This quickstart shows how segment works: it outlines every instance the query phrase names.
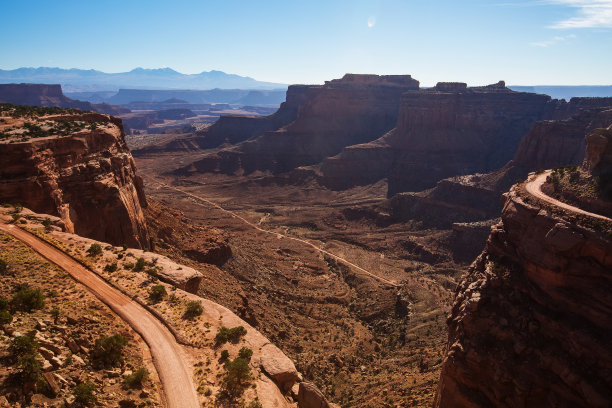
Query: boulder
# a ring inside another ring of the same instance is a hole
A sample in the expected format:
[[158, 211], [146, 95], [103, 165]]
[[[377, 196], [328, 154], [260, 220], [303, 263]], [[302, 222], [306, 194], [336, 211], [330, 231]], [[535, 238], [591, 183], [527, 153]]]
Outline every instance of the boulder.
[[59, 385], [54, 376], [53, 373], [48, 372], [44, 372], [42, 375], [48, 384], [53, 396], [55, 397], [56, 396], [60, 393], [61, 389], [60, 385]]
[[330, 408], [330, 404], [322, 393], [314, 384], [306, 382], [301, 382], [299, 386], [298, 397], [298, 408]]
[[293, 362], [277, 347], [269, 342], [261, 348], [261, 352], [260, 363], [262, 368], [267, 375], [272, 378], [279, 388], [284, 394], [290, 391], [293, 385], [298, 379], [298, 373]]

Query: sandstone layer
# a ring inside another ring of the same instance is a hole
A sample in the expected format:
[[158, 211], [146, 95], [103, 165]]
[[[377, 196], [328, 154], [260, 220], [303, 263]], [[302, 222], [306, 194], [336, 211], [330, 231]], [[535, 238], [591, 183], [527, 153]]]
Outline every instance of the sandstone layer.
[[[333, 188], [345, 188], [355, 184], [368, 184], [374, 179], [388, 178], [390, 196], [401, 191], [418, 191], [433, 187], [437, 181], [451, 176], [492, 171], [504, 165], [514, 154], [522, 136], [527, 133], [534, 122], [544, 118], [554, 110], [555, 104], [549, 96], [514, 92], [507, 88], [501, 83], [485, 87], [468, 88], [463, 84], [443, 83], [429, 90], [406, 92], [402, 97], [398, 120], [394, 129], [376, 142], [364, 145], [347, 147], [340, 155], [325, 160], [321, 167], [325, 184]], [[365, 176], [362, 180], [355, 176], [347, 178], [348, 174]], [[360, 172], [364, 165], [368, 172]]]
[[457, 289], [455, 303], [448, 319], [449, 331], [447, 356], [444, 363], [435, 407], [609, 407], [612, 402], [612, 351], [609, 340], [612, 333], [612, 275], [612, 243], [608, 227], [595, 222], [596, 228], [579, 225], [568, 214], [558, 215], [545, 211], [524, 195], [519, 184], [506, 195], [501, 222], [492, 228], [485, 250], [472, 265], [469, 272]]
[[[258, 134], [247, 127], [246, 135], [234, 136], [234, 140], [250, 137], [250, 139], [239, 145], [203, 159], [182, 170], [183, 173], [194, 171], [207, 172], [216, 171], [230, 174], [241, 172], [248, 174], [258, 170], [276, 173], [286, 172], [299, 166], [315, 164], [327, 157], [339, 153], [343, 147], [375, 140], [394, 127], [397, 120], [399, 102], [402, 93], [411, 90], [418, 90], [419, 82], [408, 76], [346, 75], [341, 79], [329, 81], [324, 85], [293, 86], [288, 89], [288, 104], [292, 94], [300, 95], [295, 119], [279, 129], [266, 132], [261, 136], [252, 138]], [[261, 118], [259, 122], [271, 120]], [[226, 124], [222, 122], [219, 127]]]
[[454, 222], [472, 222], [497, 217], [502, 207], [500, 198], [502, 193], [518, 180], [523, 180], [529, 172], [545, 169], [580, 164], [584, 158], [585, 146], [585, 135], [597, 128], [606, 127], [612, 123], [612, 110], [610, 105], [604, 108], [582, 109], [582, 105], [589, 107], [600, 105], [612, 104], [611, 98], [575, 98], [564, 108], [564, 112], [576, 111], [569, 119], [540, 121], [535, 123], [531, 129], [522, 139], [514, 158], [501, 168], [488, 173], [451, 177], [437, 182], [434, 188], [419, 192], [399, 193], [390, 199], [392, 218], [400, 220], [421, 219], [428, 225], [447, 227]]
[[3, 141], [0, 145], [0, 201], [25, 205], [35, 211], [60, 216], [65, 224], [67, 231], [91, 238], [119, 245], [126, 244], [133, 247], [148, 248], [150, 244], [142, 208], [147, 206], [142, 180], [136, 173], [135, 163], [125, 143], [123, 127], [120, 119], [101, 114], [84, 113], [77, 114], [43, 117], [46, 122], [58, 121], [64, 123], [80, 124], [84, 127], [66, 136], [51, 136], [34, 138], [26, 141]]

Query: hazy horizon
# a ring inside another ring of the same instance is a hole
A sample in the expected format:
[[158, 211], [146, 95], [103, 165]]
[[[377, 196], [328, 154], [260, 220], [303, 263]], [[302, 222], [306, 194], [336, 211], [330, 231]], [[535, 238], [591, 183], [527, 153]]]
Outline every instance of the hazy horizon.
[[[166, 66], [147, 68], [139, 67], [135, 67], [126, 71], [110, 72], [104, 71], [94, 68], [57, 67], [44, 66], [36, 67], [24, 67], [14, 68], [17, 69], [63, 69], [68, 70], [72, 69], [87, 70], [92, 70], [104, 73], [105, 74], [124, 74], [138, 69], [151, 70], [160, 70], [169, 69], [184, 75], [196, 75], [213, 71], [220, 71], [214, 69], [201, 71], [194, 73], [187, 73], [181, 72], [171, 67]], [[505, 81], [507, 86], [523, 86], [546, 87], [558, 87], [603, 86], [612, 86], [612, 79], [610, 83], [604, 84], [579, 83], [575, 84], [567, 84], [559, 83], [551, 84], [529, 83], [511, 83]], [[302, 84], [319, 84], [317, 83], [307, 83], [303, 82], [289, 83], [282, 83], [278, 82], [278, 84], [285, 85]], [[492, 84], [490, 83], [480, 83], [476, 84], [468, 83], [468, 86], [474, 86]], [[429, 84], [420, 83], [422, 87], [430, 87], [435, 86], [435, 83]], [[258, 81], [262, 81], [259, 79], [249, 75], [241, 75]], [[319, 82], [321, 84], [326, 81], [339, 78], [344, 75], [342, 75], [336, 78], [329, 78]], [[222, 71], [227, 74], [234, 74], [236, 73]], [[346, 72], [345, 74], [353, 74], [355, 72]], [[375, 74], [375, 73], [368, 72], [362, 74]], [[412, 75], [409, 73], [399, 74], [402, 75]], [[378, 75], [393, 75], [391, 74], [376, 74]], [[413, 76], [414, 79], [418, 80], [420, 79]], [[167, 88], [171, 90], [176, 88]], [[1, 69], [7, 70], [9, 69], [0, 68]]]
[[181, 73], [194, 74], [214, 70], [250, 77], [260, 81], [284, 83], [320, 83], [349, 73], [410, 74], [426, 87], [441, 81], [459, 81], [474, 85], [483, 85], [503, 80], [512, 85], [611, 85], [612, 78], [608, 67], [612, 64], [612, 0], [575, 0], [467, 1], [459, 3], [448, 0], [421, 2], [393, 0], [324, 2], [319, 0], [306, 3], [272, 1], [257, 3], [236, 0], [219, 3], [196, 1], [181, 1], [172, 4], [160, 1], [138, 1], [127, 3], [111, 0], [100, 3], [62, 1], [50, 3], [40, 1], [7, 3], [4, 7], [7, 18], [0, 30], [0, 34], [12, 40], [0, 43], [3, 59], [0, 69], [10, 70], [22, 67], [48, 67], [94, 69], [108, 73], [128, 72], [136, 67], [151, 68], [169, 67]]

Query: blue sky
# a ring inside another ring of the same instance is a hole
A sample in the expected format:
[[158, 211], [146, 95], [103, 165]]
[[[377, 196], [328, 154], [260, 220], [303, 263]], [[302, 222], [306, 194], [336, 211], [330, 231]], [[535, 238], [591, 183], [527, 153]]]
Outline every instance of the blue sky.
[[347, 73], [411, 74], [424, 85], [432, 85], [439, 81], [461, 81], [476, 85], [505, 80], [509, 84], [612, 84], [612, 0], [336, 0], [300, 0], [266, 1], [245, 0], [155, 1], [102, 0], [56, 1], [0, 0], [3, 9], [0, 30], [0, 69], [12, 69], [24, 66], [96, 69], [107, 72], [122, 72], [138, 67], [150, 68], [169, 67], [184, 73], [195, 73], [215, 69], [268, 81], [288, 83], [320, 83]]

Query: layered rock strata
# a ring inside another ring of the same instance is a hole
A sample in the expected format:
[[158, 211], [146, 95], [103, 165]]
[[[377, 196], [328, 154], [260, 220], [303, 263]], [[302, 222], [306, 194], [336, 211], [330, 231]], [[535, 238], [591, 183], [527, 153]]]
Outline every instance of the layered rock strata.
[[[555, 105], [548, 96], [513, 92], [500, 83], [486, 87], [468, 88], [462, 83], [442, 83], [429, 90], [406, 92], [402, 97], [397, 124], [394, 129], [375, 142], [346, 148], [340, 155], [325, 160], [321, 166], [324, 183], [333, 188], [345, 188], [355, 184], [368, 184], [374, 179], [389, 178], [389, 196], [402, 191], [418, 191], [433, 187], [438, 180], [457, 175], [491, 171], [504, 165], [514, 154], [521, 138], [537, 120], [543, 119], [554, 110]], [[343, 175], [365, 173], [363, 179]], [[364, 165], [368, 172], [359, 172]]]
[[372, 141], [392, 129], [397, 121], [400, 97], [405, 92], [418, 89], [419, 82], [408, 76], [346, 75], [341, 79], [327, 82], [323, 85], [303, 86], [291, 86], [288, 91], [288, 103], [292, 92], [303, 96], [297, 110], [295, 120], [280, 129], [267, 132], [253, 139], [254, 134], [248, 132], [250, 139], [233, 148], [224, 150], [195, 163], [181, 172], [199, 171], [204, 172], [216, 171], [226, 173], [251, 173], [258, 170], [279, 173], [288, 171], [300, 166], [318, 163], [326, 157], [335, 155], [345, 146]]
[[435, 407], [609, 407], [612, 402], [612, 349], [610, 345], [612, 322], [612, 242], [609, 235], [610, 225], [593, 229], [576, 224], [569, 215], [554, 215], [522, 197], [521, 189], [515, 186], [506, 196], [501, 222], [492, 228], [485, 250], [472, 265], [469, 272], [457, 288], [455, 303], [448, 319], [449, 330], [448, 349], [441, 376]]
[[67, 231], [91, 238], [119, 245], [125, 244], [136, 248], [149, 248], [147, 229], [142, 208], [147, 206], [142, 180], [136, 173], [135, 163], [124, 140], [125, 135], [120, 119], [101, 114], [85, 113], [44, 118], [49, 121], [58, 120], [66, 122], [95, 123], [95, 126], [86, 127], [67, 136], [52, 136], [36, 138], [21, 142], [0, 142], [0, 201], [25, 205], [35, 211], [59, 216], [65, 224]]
[[553, 168], [580, 164], [584, 157], [585, 147], [585, 135], [594, 129], [608, 126], [612, 121], [612, 105], [605, 108], [578, 109], [582, 106], [604, 105], [612, 102], [611, 98], [574, 98], [568, 105], [577, 112], [570, 118], [563, 120], [550, 120], [536, 122], [529, 132], [523, 137], [514, 158], [500, 169], [488, 173], [453, 177], [439, 181], [434, 188], [414, 193], [398, 193], [390, 199], [391, 208], [393, 217], [400, 220], [421, 219], [429, 225], [447, 227], [453, 222], [471, 222], [497, 217], [502, 207], [499, 196], [518, 180], [524, 180], [528, 173], [540, 169]]

